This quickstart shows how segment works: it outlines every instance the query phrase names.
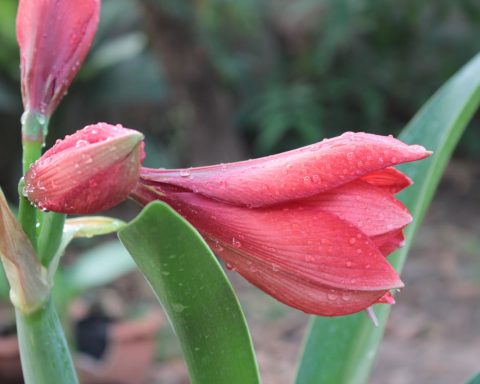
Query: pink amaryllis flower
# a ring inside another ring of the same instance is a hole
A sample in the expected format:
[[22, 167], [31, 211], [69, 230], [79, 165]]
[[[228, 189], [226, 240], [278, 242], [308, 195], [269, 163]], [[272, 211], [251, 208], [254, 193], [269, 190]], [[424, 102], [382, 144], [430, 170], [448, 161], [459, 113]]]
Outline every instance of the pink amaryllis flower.
[[142, 168], [139, 182], [131, 197], [142, 204], [158, 199], [168, 203], [196, 227], [217, 254], [225, 261], [228, 268], [239, 273], [253, 284], [285, 304], [312, 314], [330, 316], [351, 314], [367, 308], [375, 303], [393, 303], [390, 290], [403, 287], [402, 281], [386, 259], [387, 255], [403, 244], [402, 230], [412, 219], [408, 211], [393, 195], [411, 184], [411, 180], [392, 166], [401, 163], [423, 159], [431, 154], [421, 146], [405, 144], [393, 138], [363, 133], [347, 133], [335, 138], [285, 153], [248, 161], [195, 168], [172, 170]]
[[17, 38], [20, 49], [21, 69], [21, 84], [24, 107], [25, 111], [34, 111], [49, 117], [61, 100], [83, 61], [91, 45], [99, 20], [100, 0], [83, 0], [79, 1], [65, 0], [20, 0], [17, 15]]
[[[350, 133], [296, 150], [254, 160], [204, 167], [173, 170], [140, 168], [142, 153], [140, 145], [141, 135], [122, 128], [117, 138], [114, 125], [100, 124], [85, 129], [55, 144], [28, 172], [25, 179], [28, 198], [41, 208], [66, 213], [91, 213], [117, 204], [128, 195], [143, 205], [158, 199], [170, 204], [196, 228], [231, 270], [235, 270], [252, 283], [285, 304], [312, 314], [328, 316], [346, 315], [365, 309], [376, 303], [393, 303], [390, 290], [404, 286], [399, 277], [385, 257], [403, 244], [402, 230], [412, 219], [407, 209], [393, 195], [411, 184], [411, 180], [392, 166], [401, 163], [423, 159], [431, 154], [419, 145], [407, 145], [393, 138], [363, 133]], [[94, 127], [101, 128], [102, 134], [95, 140]]]

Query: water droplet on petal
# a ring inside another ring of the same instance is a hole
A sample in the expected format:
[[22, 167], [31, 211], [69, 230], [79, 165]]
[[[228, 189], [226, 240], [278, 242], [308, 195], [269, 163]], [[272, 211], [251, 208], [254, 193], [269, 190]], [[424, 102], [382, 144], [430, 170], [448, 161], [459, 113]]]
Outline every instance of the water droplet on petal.
[[333, 301], [337, 299], [337, 295], [335, 290], [330, 290], [328, 294], [327, 295], [328, 300]]
[[349, 301], [351, 298], [351, 297], [350, 293], [346, 292], [345, 291], [342, 295], [342, 299], [345, 301]]
[[240, 241], [234, 238], [232, 240], [232, 245], [236, 248], [241, 248], [242, 245]]
[[90, 143], [89, 142], [85, 140], [78, 140], [75, 145], [76, 148], [78, 148], [86, 146]]

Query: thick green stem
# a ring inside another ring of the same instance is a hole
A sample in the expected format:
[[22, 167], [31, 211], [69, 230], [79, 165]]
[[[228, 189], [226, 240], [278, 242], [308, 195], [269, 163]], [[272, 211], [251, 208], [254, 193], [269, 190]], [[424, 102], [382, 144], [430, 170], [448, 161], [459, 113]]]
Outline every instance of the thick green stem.
[[[62, 384], [79, 383], [62, 327], [52, 301], [49, 298], [45, 305], [33, 313], [26, 314], [16, 307], [16, 320], [24, 380], [26, 384]], [[60, 244], [65, 216], [51, 213], [37, 217], [38, 211], [23, 195], [23, 183], [21, 181], [19, 191], [20, 198], [19, 215], [19, 220], [24, 231], [34, 247], [41, 262], [47, 267]], [[22, 116], [23, 175], [27, 172], [30, 167], [41, 155], [43, 145], [49, 119], [42, 115], [31, 111], [26, 111]], [[37, 231], [37, 219], [41, 219], [40, 225]]]
[[51, 300], [48, 300], [47, 304], [33, 314], [27, 315], [16, 309], [17, 332], [19, 342], [22, 366], [25, 384], [65, 384], [78, 383], [76, 373], [59, 319]]

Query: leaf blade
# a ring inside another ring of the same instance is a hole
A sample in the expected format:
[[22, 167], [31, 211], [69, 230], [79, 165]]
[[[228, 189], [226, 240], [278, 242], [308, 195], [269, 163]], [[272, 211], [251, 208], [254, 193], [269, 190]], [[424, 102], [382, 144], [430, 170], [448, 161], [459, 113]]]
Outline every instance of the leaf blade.
[[219, 264], [203, 239], [189, 224], [167, 205], [161, 202], [153, 202], [147, 206], [137, 218], [119, 232], [120, 239], [130, 253], [157, 295], [167, 313], [181, 344], [185, 359], [188, 366], [192, 383], [259, 383], [258, 371], [250, 338], [243, 314], [229, 282]]

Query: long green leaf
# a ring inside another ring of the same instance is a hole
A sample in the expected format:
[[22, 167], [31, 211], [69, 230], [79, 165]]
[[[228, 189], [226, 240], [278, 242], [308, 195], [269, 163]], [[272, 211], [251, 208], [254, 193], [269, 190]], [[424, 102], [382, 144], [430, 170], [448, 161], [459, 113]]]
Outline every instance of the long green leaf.
[[185, 359], [188, 366], [192, 383], [203, 384], [254, 384], [259, 382], [258, 371], [249, 333], [243, 314], [231, 286], [218, 262], [200, 235], [182, 218], [166, 204], [159, 202], [153, 202], [145, 208], [139, 216], [125, 228], [119, 232], [119, 237], [156, 293], [165, 310], [180, 341]]
[[[415, 233], [418, 229], [451, 154], [469, 121], [480, 103], [480, 55], [477, 55], [439, 90], [417, 114], [400, 135], [400, 139], [408, 143], [423, 145], [434, 152], [434, 156], [420, 162], [402, 165], [401, 169], [413, 179], [415, 184], [399, 196], [413, 214], [414, 222], [405, 230], [406, 246], [389, 258], [396, 269], [401, 272]], [[336, 318], [312, 318], [297, 376], [296, 384], [319, 384], [323, 383], [352, 384], [365, 383], [368, 378], [374, 358], [383, 334], [390, 307], [384, 305], [375, 307], [381, 325], [375, 329], [370, 321], [362, 314]]]
[[480, 373], [476, 374], [475, 376], [468, 380], [469, 381], [465, 384], [480, 384]]

